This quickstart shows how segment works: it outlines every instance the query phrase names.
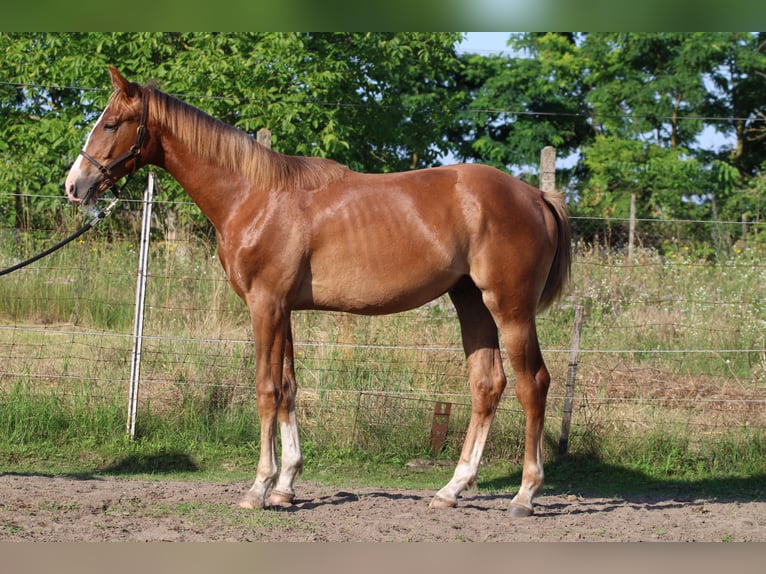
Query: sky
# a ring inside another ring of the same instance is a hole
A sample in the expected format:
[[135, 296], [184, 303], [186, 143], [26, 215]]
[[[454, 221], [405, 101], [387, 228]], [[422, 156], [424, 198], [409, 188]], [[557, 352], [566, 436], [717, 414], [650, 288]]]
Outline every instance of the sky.
[[510, 49], [505, 45], [511, 33], [509, 32], [468, 32], [465, 39], [460, 45], [458, 49], [461, 52], [468, 52], [483, 55], [491, 55], [504, 53], [509, 54], [511, 53]]
[[[488, 56], [500, 54], [504, 54], [511, 55], [511, 50], [505, 45], [510, 36], [511, 32], [467, 32], [464, 40], [457, 48], [458, 53], [474, 53], [483, 56]], [[456, 161], [453, 156], [449, 155], [442, 159], [445, 163], [453, 163]]]

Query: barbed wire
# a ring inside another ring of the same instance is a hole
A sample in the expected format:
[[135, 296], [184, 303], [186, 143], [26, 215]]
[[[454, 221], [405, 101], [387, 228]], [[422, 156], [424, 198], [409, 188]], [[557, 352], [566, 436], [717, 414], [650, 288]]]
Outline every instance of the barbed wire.
[[[428, 353], [439, 353], [450, 352], [463, 355], [463, 348], [456, 346], [433, 346], [382, 344], [368, 344], [325, 342], [308, 342], [294, 341], [295, 349], [317, 348], [371, 351], [375, 350], [396, 351], [414, 351]], [[742, 348], [666, 349], [633, 348], [611, 349], [581, 348], [577, 351], [582, 354], [596, 354], [615, 355], [639, 353], [650, 355], [711, 354], [741, 354], [766, 353], [766, 347]], [[0, 331], [16, 330], [25, 332], [51, 335], [91, 337], [111, 337], [117, 339], [133, 339], [133, 334], [109, 331], [61, 330], [52, 331], [46, 328], [27, 325], [16, 326], [10, 325], [0, 325]], [[192, 343], [229, 345], [252, 345], [253, 341], [248, 338], [202, 337], [192, 337], [161, 335], [143, 335], [144, 341], [160, 341], [174, 343]], [[547, 348], [541, 346], [543, 353], [570, 355], [572, 348]], [[183, 307], [187, 310], [193, 311], [198, 309]]]
[[[634, 218], [634, 223], [658, 224], [703, 224], [707, 225], [718, 224], [741, 226], [742, 220], [720, 220], [680, 219], [670, 218], [666, 219]], [[0, 196], [12, 198], [44, 200], [51, 200], [58, 201], [63, 207], [75, 210], [80, 207], [72, 205], [62, 193], [55, 195], [0, 190]], [[631, 218], [623, 217], [579, 216], [574, 215], [569, 218], [573, 221], [590, 222], [598, 224], [621, 223], [626, 224], [630, 222]], [[196, 208], [196, 204], [190, 199], [179, 198], [172, 200], [153, 200], [157, 205], [184, 206], [191, 208]], [[126, 197], [121, 199], [121, 203], [131, 205], [141, 205], [143, 201], [140, 197], [134, 198]], [[761, 227], [766, 226], [766, 221], [748, 221], [746, 225]], [[109, 203], [109, 198], [99, 198], [100, 203]]]
[[[699, 348], [641, 348], [641, 344], [617, 347], [623, 342], [632, 343], [634, 339], [615, 339], [613, 349], [588, 343], [587, 336], [579, 349], [582, 386], [578, 383], [574, 406], [586, 419], [598, 410], [599, 424], [647, 424], [660, 429], [677, 425], [676, 413], [664, 420], [653, 410], [693, 409], [696, 417], [683, 421], [692, 430], [728, 430], [763, 424], [766, 419], [766, 400], [763, 396], [766, 348], [757, 328], [764, 318], [760, 302], [749, 297], [760, 296], [761, 290], [747, 290], [747, 300], [715, 298], [725, 286], [707, 299], [673, 292], [642, 300], [643, 304], [659, 303], [667, 308], [680, 303], [719, 307], [728, 317], [734, 304], [756, 311], [744, 326], [734, 317], [731, 332], [747, 329], [755, 333], [748, 339], [706, 338]], [[358, 343], [334, 339], [331, 332], [316, 338], [295, 339], [295, 362], [299, 377], [299, 400], [328, 393], [351, 402], [370, 396], [430, 406], [444, 399], [461, 408], [471, 408], [463, 349], [446, 338], [424, 345], [397, 342], [419, 340], [394, 334], [390, 342], [360, 338]], [[118, 392], [128, 378], [123, 375], [133, 337], [131, 333], [69, 324], [38, 325], [35, 317], [18, 322], [5, 318], [0, 325], [0, 396], [17, 381], [28, 381], [35, 392], [46, 392], [55, 386], [64, 396], [78, 385], [93, 385], [93, 397]], [[204, 394], [208, 388], [246, 393], [255, 393], [253, 352], [239, 350], [254, 345], [245, 326], [225, 331], [225, 336], [195, 337], [163, 332], [165, 317], [222, 311], [224, 307], [203, 301], [167, 299], [151, 306], [156, 332], [144, 335], [144, 375], [141, 385], [164, 399], [150, 398], [163, 409], [176, 405], [164, 396], [176, 392]], [[118, 301], [114, 293], [91, 292], [87, 285], [88, 266], [43, 267], [42, 275], [55, 268], [62, 278], [84, 280], [84, 286], [73, 287], [72, 297], [83, 307], [104, 302], [112, 308], [122, 305], [133, 307], [133, 301]], [[563, 373], [572, 350], [563, 338], [543, 351], [557, 381], [548, 397], [551, 402], [563, 401]], [[638, 317], [634, 323], [606, 326], [609, 330], [643, 331], [671, 325], [679, 330], [710, 328], [702, 319], [700, 325]], [[618, 257], [585, 259], [575, 256], [575, 265], [613, 268], [614, 275], [636, 265]], [[362, 384], [381, 387], [393, 382], [390, 390], [335, 387], [355, 373], [359, 365], [374, 374]], [[167, 281], [171, 292], [174, 280], [201, 279], [188, 273], [159, 269], [151, 274], [149, 281]], [[505, 393], [499, 412], [521, 413], [510, 386]], [[673, 377], [695, 379], [681, 393], [666, 390], [666, 382]], [[443, 380], [453, 387], [441, 389], [435, 384], [424, 390], [406, 387], [413, 378], [430, 382]], [[644, 223], [697, 224], [720, 224], [712, 221], [640, 219]], [[649, 412], [651, 424], [634, 413], [625, 418], [618, 413], [635, 404], [635, 413]], [[737, 372], [727, 370], [728, 361], [754, 365]], [[746, 420], [736, 413], [724, 418], [720, 411], [745, 411], [756, 413]], [[577, 217], [601, 227], [612, 219]], [[716, 271], [738, 266], [736, 262], [716, 262]], [[689, 374], [687, 364], [704, 362], [704, 368]], [[746, 386], [746, 392], [729, 395], [729, 386]], [[38, 293], [21, 291], [16, 297], [37, 297]], [[633, 355], [641, 355], [644, 364], [632, 363]], [[189, 200], [160, 203], [194, 205]], [[593, 328], [586, 320], [583, 333], [590, 333]], [[641, 388], [641, 381], [650, 381], [654, 387]], [[747, 260], [747, 266], [761, 266], [759, 262]], [[62, 196], [48, 196], [68, 205]], [[222, 272], [213, 279], [225, 283]], [[697, 391], [694, 383], [710, 387]], [[725, 344], [742, 342], [740, 349]], [[359, 406], [346, 405], [348, 414]], [[115, 270], [105, 269], [101, 271], [112, 276]], [[375, 413], [384, 423], [386, 414]], [[741, 221], [725, 222], [739, 227]]]
[[[575, 118], [587, 118], [595, 121], [602, 118], [640, 120], [687, 121], [699, 121], [711, 123], [728, 123], [739, 122], [766, 123], [766, 116], [731, 116], [687, 115], [645, 115], [625, 113], [604, 114], [591, 111], [573, 112], [555, 112], [501, 108], [473, 108], [469, 106], [451, 110], [452, 113], [484, 114], [500, 115]], [[290, 102], [295, 105], [312, 105], [326, 107], [393, 110], [400, 109], [405, 110], [418, 108], [417, 104], [384, 104], [372, 101], [357, 102], [328, 101], [306, 98], [298, 102]], [[167, 92], [171, 96], [187, 101], [191, 100], [204, 101], [231, 101], [240, 104], [260, 104], [263, 100], [239, 96]], [[0, 81], [0, 85], [20, 89], [51, 90], [69, 90], [73, 91], [111, 93], [111, 89], [49, 84], [37, 84]]]

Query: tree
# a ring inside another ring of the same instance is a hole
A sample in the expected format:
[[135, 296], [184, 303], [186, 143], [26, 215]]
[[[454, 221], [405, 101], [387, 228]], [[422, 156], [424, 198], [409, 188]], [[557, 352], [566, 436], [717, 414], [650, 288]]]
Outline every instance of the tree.
[[451, 137], [460, 160], [476, 160], [504, 169], [518, 172], [538, 163], [541, 148], [550, 145], [557, 147], [559, 157], [565, 157], [578, 151], [581, 145], [593, 134], [583, 111], [585, 107], [581, 60], [579, 56], [578, 35], [568, 34], [526, 34], [510, 36], [509, 43], [519, 54], [513, 57], [498, 56], [486, 57], [468, 54], [462, 57], [463, 66], [455, 89], [463, 94], [459, 128], [452, 130]]
[[[590, 34], [583, 44], [583, 50], [593, 63], [608, 61], [599, 73], [591, 74], [589, 101], [595, 115], [606, 117], [598, 133], [608, 135], [615, 151], [620, 148], [614, 138], [645, 142], [646, 149], [634, 157], [638, 172], [653, 174], [649, 179], [613, 180], [611, 184], [639, 191], [644, 213], [679, 218], [706, 218], [739, 220], [743, 211], [741, 190], [748, 187], [746, 179], [757, 174], [757, 168], [764, 159], [762, 146], [752, 145], [751, 137], [758, 115], [764, 109], [763, 90], [765, 80], [756, 73], [766, 62], [758, 49], [757, 35], [722, 33], [654, 33], [650, 34]], [[733, 151], [703, 149], [699, 137], [705, 127], [736, 134], [737, 144]], [[591, 156], [588, 166], [593, 178], [582, 187], [583, 198], [599, 187], [609, 170], [607, 163], [598, 164], [589, 143], [583, 151]], [[755, 194], [750, 194], [750, 210], [759, 202]]]
[[[0, 143], [0, 189], [36, 195], [35, 206], [43, 194], [59, 199], [65, 171], [84, 142], [88, 130], [110, 95], [106, 65], [114, 64], [129, 78], [141, 82], [156, 80], [160, 88], [251, 134], [263, 126], [272, 129], [274, 148], [281, 153], [330, 157], [361, 171], [383, 172], [433, 165], [447, 149], [444, 126], [451, 121], [449, 86], [458, 63], [454, 48], [462, 35], [455, 33], [141, 33], [0, 33], [0, 95]], [[10, 225], [16, 225], [16, 201], [0, 196], [0, 213]], [[167, 194], [175, 195], [181, 192], [169, 179], [162, 182]]]
[[[81, 54], [89, 52], [80, 42], [88, 38], [74, 34], [75, 44], [81, 52], [74, 52], [71, 45], [57, 34], [0, 34], [0, 75], [3, 79], [0, 90], [0, 189], [14, 193], [12, 197], [0, 198], [0, 217], [10, 226], [25, 227], [33, 217], [33, 212], [46, 211], [61, 195], [62, 171], [82, 143], [83, 129], [81, 98], [84, 94], [78, 90], [68, 88], [74, 75], [78, 73], [85, 59]], [[33, 202], [28, 201], [32, 194], [41, 200]]]
[[587, 102], [596, 134], [593, 140], [582, 146], [589, 175], [580, 188], [582, 214], [627, 217], [631, 200], [635, 197], [638, 217], [677, 218], [688, 216], [698, 207], [704, 182], [699, 178], [701, 167], [690, 150], [703, 127], [698, 111], [707, 93], [703, 81], [703, 72], [715, 65], [717, 51], [709, 46], [705, 34], [674, 34], [656, 33], [644, 34], [619, 33], [615, 34], [589, 34], [582, 43], [583, 68], [588, 89]]
[[718, 35], [719, 65], [709, 73], [707, 78], [711, 86], [704, 108], [705, 115], [727, 119], [714, 123], [713, 127], [722, 134], [735, 136], [735, 147], [716, 151], [716, 158], [730, 163], [747, 176], [759, 173], [762, 165], [766, 160], [766, 149], [763, 145], [763, 134], [766, 127], [766, 60], [766, 32], [755, 34], [729, 33]]
[[[509, 57], [462, 56], [463, 66], [456, 87], [467, 95], [462, 99], [460, 122], [450, 133], [461, 158], [485, 162], [519, 173], [536, 164], [540, 149], [548, 144], [557, 147], [559, 158], [573, 157], [572, 168], [559, 174], [557, 184], [569, 193], [571, 210], [577, 215], [626, 216], [632, 195], [637, 199], [637, 212], [647, 217], [714, 217], [738, 219], [745, 202], [749, 213], [760, 213], [759, 185], [751, 185], [766, 160], [761, 138], [766, 114], [764, 60], [765, 34], [689, 33], [523, 33], [508, 38], [516, 53]], [[736, 152], [706, 149], [700, 138], [706, 127], [737, 135]], [[726, 166], [737, 168], [738, 178]]]

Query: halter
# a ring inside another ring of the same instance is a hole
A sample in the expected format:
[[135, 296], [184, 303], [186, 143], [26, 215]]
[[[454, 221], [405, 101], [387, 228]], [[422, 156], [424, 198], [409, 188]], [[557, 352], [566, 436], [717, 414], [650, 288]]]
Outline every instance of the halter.
[[105, 166], [100, 163], [93, 157], [82, 149], [79, 153], [96, 167], [102, 175], [102, 181], [92, 186], [88, 190], [86, 194], [86, 198], [97, 192], [102, 185], [105, 185], [104, 191], [114, 187], [119, 178], [115, 178], [112, 173], [112, 169], [126, 163], [132, 159], [134, 160], [132, 168], [126, 175], [131, 175], [138, 169], [138, 161], [141, 155], [141, 148], [146, 135], [146, 124], [148, 113], [148, 90], [144, 90], [142, 98], [142, 108], [140, 122], [137, 131], [136, 140], [133, 146]]

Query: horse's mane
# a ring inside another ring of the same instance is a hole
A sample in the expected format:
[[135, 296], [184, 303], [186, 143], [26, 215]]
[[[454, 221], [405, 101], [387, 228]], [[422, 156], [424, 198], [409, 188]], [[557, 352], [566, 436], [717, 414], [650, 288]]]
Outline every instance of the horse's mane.
[[325, 186], [342, 178], [348, 171], [348, 167], [328, 159], [311, 157], [291, 156], [278, 153], [260, 144], [250, 135], [218, 120], [198, 109], [157, 89], [150, 83], [146, 88], [151, 91], [150, 114], [189, 147], [191, 151], [219, 165], [223, 168], [241, 174], [261, 189], [313, 189]]

